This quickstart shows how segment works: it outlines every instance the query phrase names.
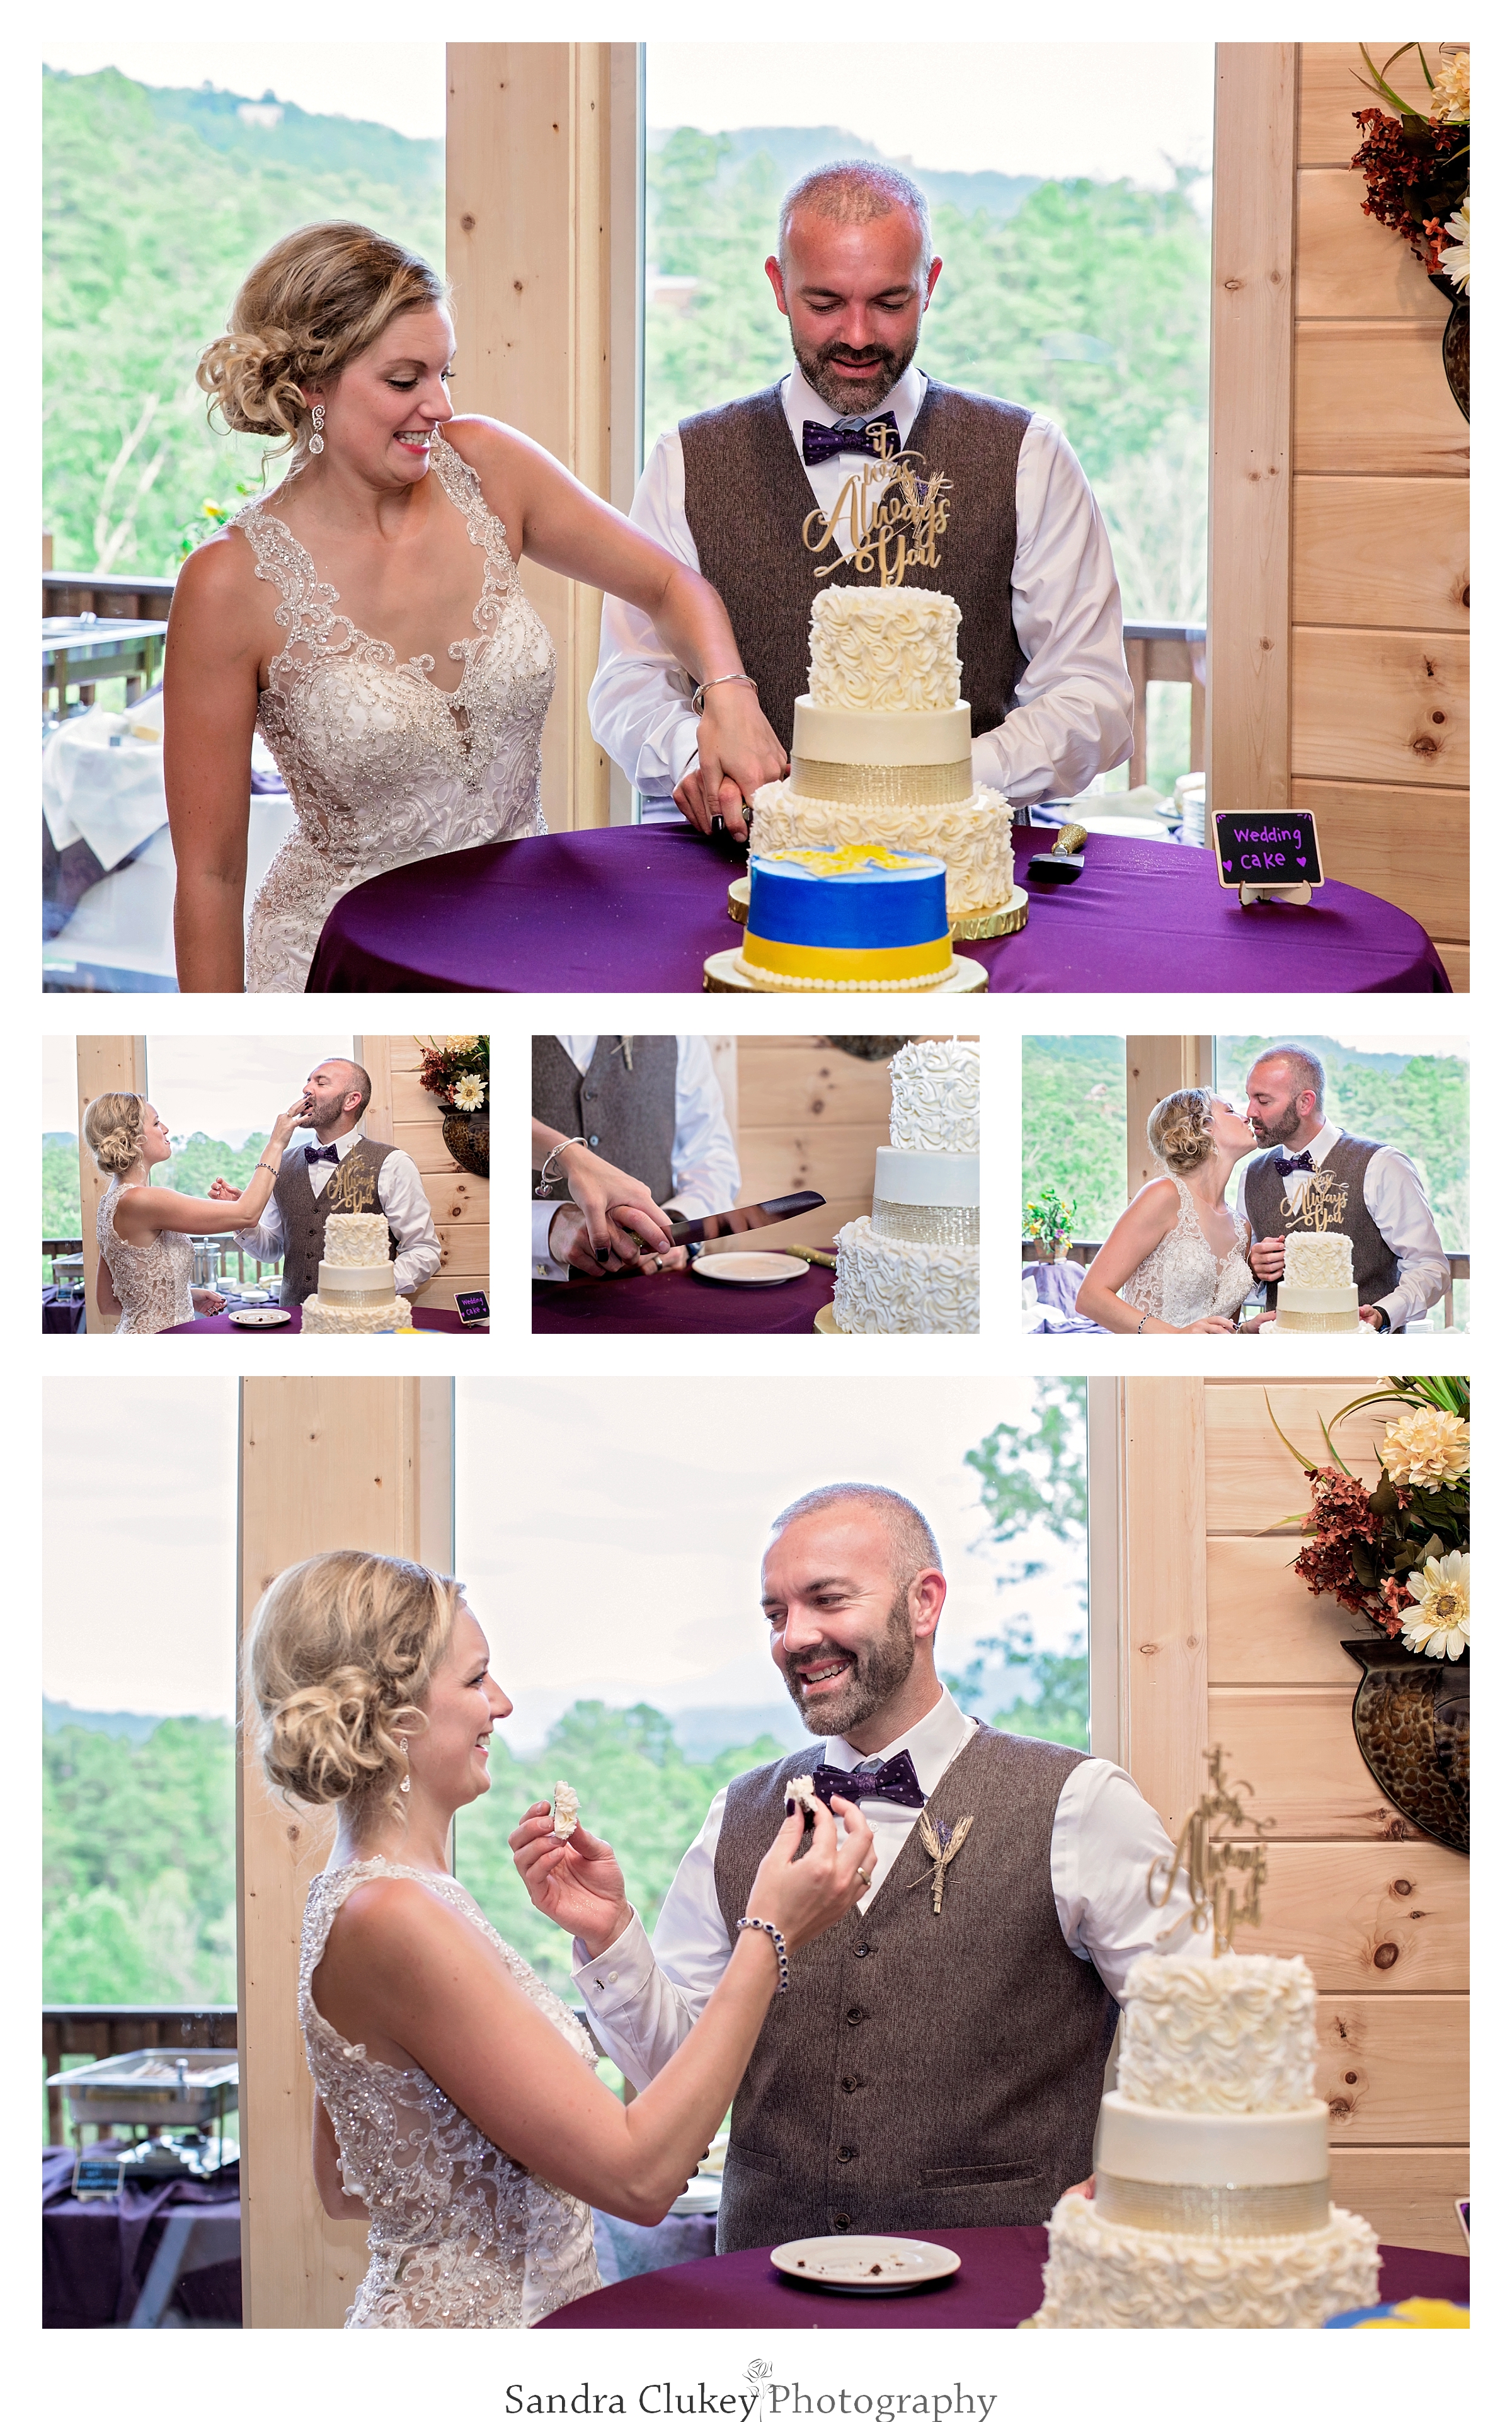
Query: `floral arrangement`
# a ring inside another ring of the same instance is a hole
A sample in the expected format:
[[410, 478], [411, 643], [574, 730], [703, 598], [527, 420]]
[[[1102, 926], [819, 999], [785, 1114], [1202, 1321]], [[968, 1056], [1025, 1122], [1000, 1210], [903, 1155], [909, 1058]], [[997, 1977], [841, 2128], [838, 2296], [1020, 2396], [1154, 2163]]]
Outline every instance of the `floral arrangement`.
[[1329, 1461], [1313, 1465], [1273, 1425], [1308, 1476], [1313, 1499], [1312, 1519], [1302, 1525], [1312, 1541], [1293, 1565], [1314, 1596], [1328, 1592], [1391, 1638], [1427, 1657], [1458, 1659], [1469, 1646], [1469, 1382], [1461, 1378], [1421, 1377], [1393, 1380], [1387, 1388], [1354, 1400], [1332, 1418], [1335, 1424], [1362, 1405], [1386, 1402], [1401, 1405], [1400, 1416], [1387, 1427], [1377, 1455], [1380, 1476], [1373, 1491], [1348, 1471], [1333, 1444], [1330, 1424], [1319, 1420]]
[[[1430, 72], [1421, 45], [1404, 44], [1378, 70], [1361, 44], [1371, 86], [1398, 115], [1391, 116], [1377, 105], [1353, 113], [1363, 140], [1350, 165], [1363, 172], [1368, 191], [1362, 209], [1402, 236], [1431, 276], [1447, 279], [1456, 291], [1468, 294], [1470, 275], [1470, 70], [1468, 50], [1452, 53], [1436, 76]], [[1386, 83], [1386, 73], [1408, 50], [1415, 50], [1427, 92], [1421, 107], [1404, 99]]]
[[489, 1042], [487, 1035], [455, 1035], [417, 1039], [422, 1048], [421, 1087], [436, 1095], [447, 1108], [464, 1111], [478, 1111], [488, 1106]]
[[1023, 1214], [1023, 1235], [1054, 1250], [1068, 1242], [1072, 1235], [1077, 1203], [1074, 1199], [1062, 1199], [1052, 1186], [1047, 1185], [1038, 1195], [1026, 1200]]

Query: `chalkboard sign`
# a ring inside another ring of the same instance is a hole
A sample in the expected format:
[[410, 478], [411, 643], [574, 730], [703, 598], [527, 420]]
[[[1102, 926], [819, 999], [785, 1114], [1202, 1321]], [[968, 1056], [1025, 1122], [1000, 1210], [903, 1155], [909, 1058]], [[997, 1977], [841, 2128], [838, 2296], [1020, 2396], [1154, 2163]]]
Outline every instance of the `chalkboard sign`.
[[1322, 884], [1323, 878], [1314, 817], [1306, 811], [1259, 817], [1231, 813], [1216, 813], [1213, 818], [1215, 855], [1220, 884], [1224, 888], [1249, 887], [1273, 889]]
[[487, 1294], [481, 1291], [458, 1292], [455, 1298], [457, 1312], [465, 1327], [480, 1323], [489, 1319], [489, 1303]]

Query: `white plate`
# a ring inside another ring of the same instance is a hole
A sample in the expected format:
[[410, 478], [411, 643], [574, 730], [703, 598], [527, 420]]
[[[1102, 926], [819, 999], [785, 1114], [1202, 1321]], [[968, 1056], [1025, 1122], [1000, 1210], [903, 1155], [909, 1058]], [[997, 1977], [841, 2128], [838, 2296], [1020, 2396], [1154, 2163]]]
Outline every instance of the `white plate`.
[[936, 2243], [894, 2236], [822, 2236], [789, 2242], [771, 2250], [772, 2264], [786, 2274], [835, 2291], [864, 2294], [897, 2293], [952, 2274], [960, 2269], [960, 2256]]
[[291, 1315], [288, 1309], [273, 1307], [236, 1310], [230, 1313], [228, 1318], [232, 1325], [248, 1328], [260, 1328], [284, 1325], [290, 1322]]
[[795, 1256], [767, 1251], [738, 1251], [713, 1255], [701, 1255], [690, 1265], [695, 1274], [733, 1283], [751, 1285], [776, 1284], [805, 1274], [811, 1266]]

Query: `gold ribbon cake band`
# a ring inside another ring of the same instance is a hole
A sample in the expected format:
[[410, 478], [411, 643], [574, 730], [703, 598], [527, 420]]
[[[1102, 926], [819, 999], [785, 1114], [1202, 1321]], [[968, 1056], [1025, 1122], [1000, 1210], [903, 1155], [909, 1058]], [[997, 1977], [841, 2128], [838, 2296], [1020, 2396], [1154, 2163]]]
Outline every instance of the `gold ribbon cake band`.
[[353, 1292], [344, 1290], [331, 1296], [323, 1296], [319, 1298], [333, 1310], [383, 1305], [397, 1301], [396, 1291], [391, 1284], [388, 1288], [366, 1289]]
[[873, 1235], [889, 1240], [916, 1242], [933, 1245], [976, 1247], [979, 1243], [979, 1209], [975, 1206], [899, 1204], [878, 1196], [874, 1199], [872, 1213]]
[[1124, 2226], [1225, 2241], [1312, 2233], [1327, 2227], [1330, 2214], [1330, 2186], [1327, 2179], [1286, 2185], [1248, 2187], [1162, 2184], [1119, 2178], [1098, 2170], [1095, 2181], [1095, 2209], [1098, 2218]]
[[832, 763], [795, 757], [792, 761], [790, 785], [793, 796], [872, 807], [910, 807], [953, 804], [969, 799], [975, 790], [969, 758], [947, 763], [894, 765]]

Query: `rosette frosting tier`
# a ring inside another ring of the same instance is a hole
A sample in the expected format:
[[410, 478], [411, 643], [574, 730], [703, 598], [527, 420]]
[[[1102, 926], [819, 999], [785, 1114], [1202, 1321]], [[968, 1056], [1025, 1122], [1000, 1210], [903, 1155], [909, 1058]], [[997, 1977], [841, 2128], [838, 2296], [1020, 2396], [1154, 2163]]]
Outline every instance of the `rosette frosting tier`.
[[878, 1148], [872, 1214], [843, 1226], [837, 1239], [836, 1326], [850, 1333], [954, 1333], [975, 1330], [979, 1325], [979, 1172], [978, 1151], [979, 1053], [974, 1042], [941, 1040], [907, 1044], [893, 1057], [890, 1145]]

